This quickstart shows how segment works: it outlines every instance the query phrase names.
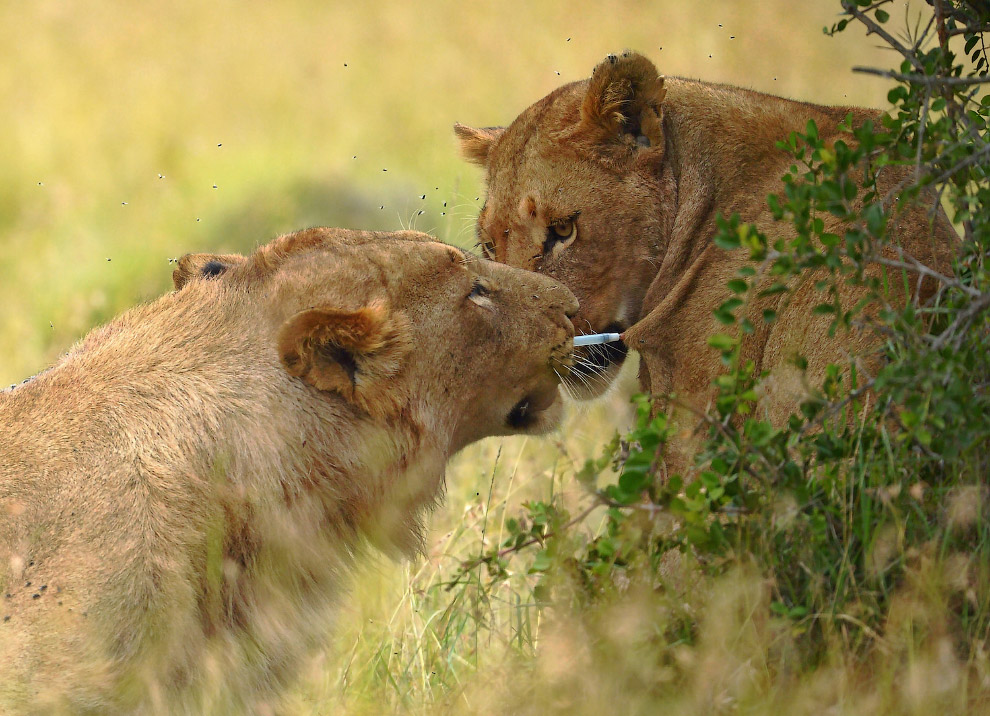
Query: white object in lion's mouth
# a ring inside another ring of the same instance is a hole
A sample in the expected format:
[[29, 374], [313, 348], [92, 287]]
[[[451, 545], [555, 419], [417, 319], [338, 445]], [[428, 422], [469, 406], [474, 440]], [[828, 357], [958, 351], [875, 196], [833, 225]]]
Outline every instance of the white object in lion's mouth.
[[575, 347], [608, 343], [621, 340], [621, 334], [617, 333], [600, 333], [598, 334], [580, 335], [574, 337], [573, 344]]

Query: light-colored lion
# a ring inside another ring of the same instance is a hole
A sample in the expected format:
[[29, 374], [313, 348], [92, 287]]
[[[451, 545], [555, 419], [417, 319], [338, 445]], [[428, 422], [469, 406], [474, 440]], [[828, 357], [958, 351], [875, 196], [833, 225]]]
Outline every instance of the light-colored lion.
[[[879, 111], [803, 103], [733, 87], [659, 76], [652, 62], [639, 54], [607, 57], [588, 80], [565, 84], [521, 113], [507, 128], [454, 126], [465, 157], [486, 169], [487, 199], [476, 224], [480, 243], [487, 257], [559, 279], [573, 291], [582, 305], [574, 322], [579, 333], [626, 330], [626, 345], [641, 353], [640, 385], [656, 396], [676, 395], [677, 404], [669, 405], [685, 429], [696, 424], [695, 414], [709, 406], [714, 395], [713, 379], [724, 370], [719, 353], [706, 345], [708, 336], [726, 330], [712, 314], [730, 294], [726, 284], [747, 259], [746, 251], [726, 252], [712, 243], [717, 214], [737, 214], [772, 237], [789, 235], [787, 225], [775, 222], [767, 205], [767, 194], [782, 192], [781, 178], [795, 159], [774, 144], [814, 119], [824, 140], [855, 142], [836, 128], [850, 112], [855, 126], [880, 116]], [[808, 280], [784, 301], [780, 293], [753, 307], [755, 333], [744, 341], [744, 354], [771, 375], [762, 385], [761, 411], [779, 425], [797, 407], [809, 384], [820, 383], [828, 363], [846, 364], [850, 356], [867, 357], [876, 341], [867, 330], [828, 338], [829, 316], [812, 315], [812, 308], [827, 298]], [[909, 209], [891, 224], [890, 235], [912, 257], [942, 272], [949, 271], [955, 233], [937, 202], [930, 216], [920, 207]], [[579, 397], [596, 397], [610, 385], [626, 355], [626, 346], [614, 344], [607, 349], [587, 349], [568, 381]], [[895, 187], [909, 171], [889, 166], [880, 172], [879, 189], [884, 194]], [[934, 288], [909, 272], [907, 283], [926, 301]], [[860, 288], [845, 286], [840, 298], [846, 309], [864, 295]], [[893, 270], [890, 283], [894, 300], [904, 300], [902, 272]], [[799, 353], [808, 359], [805, 377], [790, 362]], [[777, 321], [767, 326], [760, 318], [762, 309], [777, 310]], [[824, 214], [826, 229], [841, 232], [836, 218]]]
[[545, 277], [474, 258], [413, 231], [388, 235], [316, 228], [279, 238], [248, 256], [193, 255], [182, 258], [174, 275], [176, 291], [123, 315], [88, 335], [52, 368], [0, 397], [0, 713], [270, 711], [306, 651], [322, 642], [345, 575], [366, 541], [404, 553], [420, 543], [420, 514], [439, 496], [447, 457], [470, 442], [489, 435], [545, 432], [559, 419], [558, 371], [567, 370], [577, 304], [568, 289]]

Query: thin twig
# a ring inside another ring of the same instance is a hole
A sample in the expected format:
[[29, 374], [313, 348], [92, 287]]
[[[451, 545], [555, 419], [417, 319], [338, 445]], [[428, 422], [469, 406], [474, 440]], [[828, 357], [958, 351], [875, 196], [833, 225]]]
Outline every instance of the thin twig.
[[860, 387], [850, 391], [842, 400], [829, 405], [819, 416], [803, 425], [799, 431], [799, 435], [804, 435], [810, 430], [824, 424], [825, 420], [831, 417], [851, 402], [872, 389], [876, 379], [871, 378]]
[[982, 34], [990, 31], [990, 24], [982, 24], [982, 25], [958, 27], [947, 31], [947, 36], [951, 38], [955, 36], [968, 34], [973, 35]]
[[[543, 535], [533, 537], [520, 544], [505, 548], [497, 552], [493, 557], [499, 559], [537, 543], [541, 543], [554, 536], [556, 532], [549, 532]], [[603, 505], [597, 500], [578, 515], [563, 525], [560, 531], [565, 531], [570, 527], [582, 521], [593, 511]], [[479, 566], [492, 560], [492, 556], [483, 555], [462, 565], [460, 569], [460, 574], [466, 574]], [[449, 592], [460, 580], [456, 578], [446, 585]]]
[[[868, 258], [867, 262], [875, 263], [893, 268], [910, 270], [937, 280], [943, 284], [959, 290], [974, 298], [978, 298], [981, 294], [978, 290], [964, 284], [956, 279], [944, 275], [931, 269], [900, 249], [901, 260], [889, 259], [882, 256], [873, 256]], [[901, 248], [893, 245], [886, 246], [894, 251]]]
[[980, 151], [976, 152], [954, 166], [944, 172], [933, 180], [933, 183], [939, 184], [943, 182], [951, 176], [961, 170], [975, 163], [990, 154], [990, 143], [987, 143]]
[[915, 164], [915, 182], [920, 183], [921, 176], [922, 156], [926, 128], [932, 89], [930, 85], [926, 87], [922, 113], [919, 124], [918, 137]]
[[962, 331], [977, 314], [990, 307], [990, 292], [982, 294], [969, 305], [966, 309], [959, 313], [947, 329], [942, 332], [932, 344], [931, 349], [936, 351], [943, 347], [948, 341], [951, 338]]
[[877, 68], [861, 66], [854, 66], [851, 71], [858, 73], [874, 75], [909, 83], [926, 85], [932, 87], [964, 86], [990, 84], [990, 77], [944, 77], [936, 75], [916, 74], [905, 74]]
[[867, 27], [867, 34], [876, 34], [882, 38], [890, 47], [898, 52], [916, 68], [920, 72], [924, 73], [924, 67], [918, 59], [909, 49], [905, 47], [894, 37], [887, 32], [882, 26], [859, 10], [857, 6], [848, 0], [842, 0], [842, 7], [848, 14], [854, 17]]

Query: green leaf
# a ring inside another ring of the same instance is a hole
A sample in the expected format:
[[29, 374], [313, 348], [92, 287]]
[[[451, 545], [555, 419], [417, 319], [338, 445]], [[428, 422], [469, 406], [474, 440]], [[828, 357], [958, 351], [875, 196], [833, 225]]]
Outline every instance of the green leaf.
[[630, 469], [627, 464], [627, 467], [620, 476], [619, 481], [619, 486], [622, 491], [630, 495], [638, 493], [646, 486], [648, 480], [647, 469]]
[[707, 340], [708, 345], [719, 350], [726, 351], [732, 350], [736, 344], [736, 339], [724, 334], [712, 334]]
[[727, 232], [720, 232], [715, 235], [713, 240], [716, 246], [725, 250], [731, 250], [739, 248], [741, 244], [738, 238], [735, 234]]
[[607, 558], [613, 556], [616, 552], [616, 546], [612, 540], [602, 537], [595, 544], [596, 550], [600, 555]]
[[530, 567], [529, 572], [531, 573], [546, 572], [552, 565], [552, 560], [545, 550], [540, 550], [536, 555]]
[[889, 19], [889, 13], [883, 10], [878, 8], [875, 12], [875, 16], [878, 22], [882, 24], [887, 22]]
[[786, 284], [779, 282], [775, 282], [774, 284], [760, 292], [759, 295], [760, 297], [767, 296], [785, 292], [788, 290]]

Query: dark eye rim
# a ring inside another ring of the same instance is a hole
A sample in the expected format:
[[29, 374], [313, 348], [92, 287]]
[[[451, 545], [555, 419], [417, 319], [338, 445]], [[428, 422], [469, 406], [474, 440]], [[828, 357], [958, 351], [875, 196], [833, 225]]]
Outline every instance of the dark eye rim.
[[495, 245], [493, 241], [489, 240], [481, 240], [480, 238], [476, 244], [476, 248], [479, 249], [484, 258], [490, 260], [494, 260], [495, 256]]
[[476, 277], [473, 282], [470, 292], [468, 294], [467, 298], [485, 298], [491, 296], [491, 289], [480, 277]]
[[[547, 234], [543, 246], [543, 255], [548, 255], [556, 244], [566, 242], [573, 239], [577, 230], [576, 221], [581, 212], [577, 211], [570, 216], [560, 219], [552, 221], [547, 225]], [[557, 227], [567, 224], [571, 226], [570, 232], [566, 235], [560, 235], [557, 231]]]
[[495, 245], [493, 240], [487, 236], [487, 232], [482, 229], [482, 218], [487, 205], [483, 208], [475, 227], [475, 248], [481, 251], [483, 257], [490, 260], [494, 260], [495, 254]]

